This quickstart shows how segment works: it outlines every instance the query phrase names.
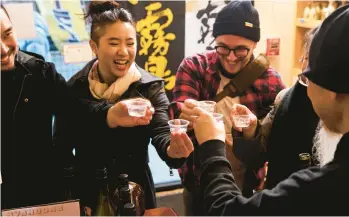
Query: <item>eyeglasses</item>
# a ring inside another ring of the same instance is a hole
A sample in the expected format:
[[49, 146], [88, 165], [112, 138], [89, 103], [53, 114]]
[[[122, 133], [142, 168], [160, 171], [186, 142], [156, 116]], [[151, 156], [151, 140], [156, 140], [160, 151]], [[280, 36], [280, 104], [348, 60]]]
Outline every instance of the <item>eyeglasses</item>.
[[234, 48], [231, 49], [226, 46], [215, 46], [215, 50], [216, 50], [218, 54], [225, 56], [229, 56], [230, 52], [233, 51], [234, 55], [238, 58], [245, 58], [249, 53], [250, 49], [246, 47], [242, 46], [238, 46]]
[[303, 75], [304, 74], [299, 74], [298, 77], [298, 82], [303, 85], [303, 86], [308, 87], [309, 83], [309, 82], [308, 78]]

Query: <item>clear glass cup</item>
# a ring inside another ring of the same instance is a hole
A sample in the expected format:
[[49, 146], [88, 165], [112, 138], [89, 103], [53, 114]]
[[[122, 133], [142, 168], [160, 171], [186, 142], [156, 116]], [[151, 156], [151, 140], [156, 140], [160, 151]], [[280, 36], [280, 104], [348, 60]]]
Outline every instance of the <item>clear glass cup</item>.
[[214, 118], [215, 118], [217, 122], [223, 122], [223, 114], [218, 113], [214, 113], [212, 114]]
[[168, 121], [168, 123], [170, 127], [170, 131], [173, 132], [179, 133], [183, 133], [187, 132], [187, 128], [189, 124], [189, 121], [182, 119], [176, 119]]
[[144, 117], [146, 113], [148, 105], [149, 107], [150, 105], [150, 103], [148, 101], [140, 99], [129, 99], [131, 100], [127, 100], [126, 105], [127, 103], [128, 111], [128, 112], [130, 116], [139, 117]]
[[239, 127], [244, 128], [249, 127], [250, 123], [250, 120], [249, 115], [233, 115], [233, 120], [235, 124], [236, 127]]
[[216, 103], [217, 102], [213, 101], [203, 100], [205, 101], [200, 101], [198, 102], [198, 106], [203, 109], [210, 113], [214, 113], [214, 108], [216, 104]]

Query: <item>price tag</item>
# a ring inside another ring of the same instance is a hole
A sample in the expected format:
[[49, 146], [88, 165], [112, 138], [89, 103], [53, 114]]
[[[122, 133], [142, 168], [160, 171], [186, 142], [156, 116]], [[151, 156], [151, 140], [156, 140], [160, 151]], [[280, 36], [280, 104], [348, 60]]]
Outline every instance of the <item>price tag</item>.
[[84, 63], [89, 61], [92, 60], [93, 56], [92, 51], [88, 43], [74, 43], [70, 44], [65, 44], [63, 47], [64, 62], [67, 64], [72, 63]]

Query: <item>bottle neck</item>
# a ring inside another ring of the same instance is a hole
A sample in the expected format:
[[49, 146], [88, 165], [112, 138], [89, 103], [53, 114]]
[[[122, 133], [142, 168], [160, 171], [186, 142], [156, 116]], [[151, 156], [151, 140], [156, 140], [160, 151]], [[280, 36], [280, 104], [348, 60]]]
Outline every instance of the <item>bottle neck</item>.
[[300, 163], [300, 167], [301, 169], [305, 169], [311, 166], [311, 162], [310, 159], [306, 159], [308, 160], [301, 160]]
[[102, 178], [104, 179], [97, 179], [97, 186], [100, 192], [107, 196], [109, 195], [109, 189], [108, 182], [106, 178]]

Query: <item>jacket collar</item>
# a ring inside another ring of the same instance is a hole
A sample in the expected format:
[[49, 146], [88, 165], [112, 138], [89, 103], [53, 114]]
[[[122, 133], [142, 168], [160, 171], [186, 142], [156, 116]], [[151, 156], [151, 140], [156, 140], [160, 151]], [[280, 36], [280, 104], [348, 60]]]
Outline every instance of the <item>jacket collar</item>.
[[[141, 75], [141, 79], [138, 82], [138, 83], [143, 84], [147, 84], [158, 81], [164, 81], [164, 79], [157, 77], [153, 75], [146, 71], [142, 68], [136, 64], [136, 66], [139, 71]], [[88, 74], [93, 64], [97, 59], [93, 59], [88, 63], [86, 65], [80, 72], [75, 79], [84, 80], [88, 80]]]
[[[34, 58], [38, 63], [45, 64], [45, 61], [43, 57], [37, 54], [29, 52], [25, 52], [20, 50], [19, 49], [16, 55], [15, 60], [16, 67], [21, 67], [24, 69], [23, 72], [26, 75], [32, 75], [31, 68], [28, 64], [29, 60], [31, 60]], [[45, 74], [42, 70], [43, 75], [45, 76]]]

